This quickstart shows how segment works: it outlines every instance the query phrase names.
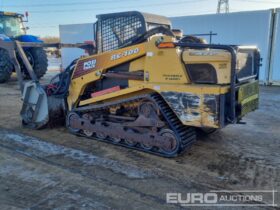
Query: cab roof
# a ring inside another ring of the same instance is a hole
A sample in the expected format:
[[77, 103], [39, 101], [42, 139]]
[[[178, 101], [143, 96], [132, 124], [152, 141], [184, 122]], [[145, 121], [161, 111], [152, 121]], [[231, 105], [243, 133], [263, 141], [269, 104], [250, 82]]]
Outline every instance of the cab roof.
[[120, 17], [126, 16], [130, 16], [135, 15], [141, 18], [144, 22], [148, 23], [152, 23], [157, 24], [171, 26], [171, 22], [167, 17], [153, 14], [145, 13], [137, 11], [126, 11], [128, 12], [123, 12], [104, 14], [102, 14], [95, 16], [99, 19], [104, 19]]
[[10, 16], [19, 17], [23, 17], [23, 14], [16, 13], [12, 12], [8, 12], [0, 11], [0, 16]]

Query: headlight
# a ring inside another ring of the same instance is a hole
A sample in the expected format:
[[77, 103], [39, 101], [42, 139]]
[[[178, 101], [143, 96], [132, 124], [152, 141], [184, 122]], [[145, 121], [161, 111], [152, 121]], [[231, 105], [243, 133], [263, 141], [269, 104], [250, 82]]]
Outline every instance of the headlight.
[[195, 83], [212, 84], [216, 84], [217, 82], [217, 74], [215, 69], [212, 65], [208, 64], [187, 64], [186, 67], [190, 77], [191, 81]]

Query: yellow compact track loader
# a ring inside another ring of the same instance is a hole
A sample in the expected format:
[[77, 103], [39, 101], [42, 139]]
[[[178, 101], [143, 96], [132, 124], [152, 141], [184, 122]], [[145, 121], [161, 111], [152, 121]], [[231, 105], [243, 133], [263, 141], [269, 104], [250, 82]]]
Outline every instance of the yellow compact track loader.
[[98, 20], [95, 25], [96, 41], [95, 54], [75, 60], [65, 71], [54, 78], [49, 85], [43, 87], [34, 81], [26, 83], [23, 92], [23, 107], [21, 113], [24, 125], [36, 129], [61, 123], [65, 123], [70, 132], [74, 134], [167, 157], [173, 157], [190, 147], [196, 141], [196, 128], [207, 130], [219, 129], [231, 124], [238, 123], [244, 115], [258, 108], [259, 93], [258, 78], [260, 62], [260, 55], [258, 49], [254, 46], [215, 45], [206, 43], [197, 38], [174, 36], [177, 31], [172, 31], [170, 21], [165, 17], [137, 12], [122, 12], [124, 13], [106, 14], [97, 16]]

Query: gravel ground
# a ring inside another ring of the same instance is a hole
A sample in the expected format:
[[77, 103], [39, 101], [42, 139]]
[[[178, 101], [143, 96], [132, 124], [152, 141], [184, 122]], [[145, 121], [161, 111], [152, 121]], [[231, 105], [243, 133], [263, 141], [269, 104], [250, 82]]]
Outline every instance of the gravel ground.
[[[48, 129], [37, 131], [22, 128], [19, 113], [21, 107], [20, 92], [15, 77], [8, 84], [0, 84], [0, 209], [159, 209], [179, 209], [183, 207], [178, 204], [166, 204], [166, 193], [177, 192], [181, 194], [207, 192], [214, 190], [280, 190], [280, 87], [262, 87], [260, 109], [244, 118], [246, 125], [232, 125], [207, 137], [200, 136], [197, 141], [191, 149], [177, 158], [167, 159], [80, 137], [69, 134], [65, 128]], [[250, 207], [252, 209], [275, 209], [279, 208], [279, 193], [275, 193], [274, 203], [278, 205], [274, 207]], [[267, 205], [273, 202], [272, 197], [266, 199], [257, 205]], [[249, 207], [215, 207], [219, 209], [248, 209]], [[54, 74], [53, 70], [45, 76], [45, 82]], [[209, 206], [202, 209], [210, 209]]]

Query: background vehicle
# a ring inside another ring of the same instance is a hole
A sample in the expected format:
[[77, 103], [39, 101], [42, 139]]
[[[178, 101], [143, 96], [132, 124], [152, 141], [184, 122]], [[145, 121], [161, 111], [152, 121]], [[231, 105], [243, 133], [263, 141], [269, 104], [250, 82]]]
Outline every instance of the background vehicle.
[[[23, 15], [15, 13], [5, 12], [0, 12], [0, 39], [6, 42], [8, 42], [16, 40], [22, 42], [43, 43], [38, 37], [26, 34], [26, 29], [23, 24]], [[47, 56], [43, 48], [24, 47], [24, 50], [30, 63], [32, 66], [37, 77], [40, 78], [45, 74], [47, 70], [48, 64]], [[0, 62], [0, 83], [6, 82], [10, 77], [13, 71], [14, 71], [14, 67], [8, 56], [8, 52], [6, 51], [0, 46], [0, 55], [1, 53]], [[19, 61], [21, 65], [25, 78], [29, 78], [27, 71], [20, 58], [19, 57]]]
[[167, 157], [173, 157], [190, 147], [196, 139], [196, 128], [211, 129], [222, 128], [230, 124], [237, 123], [248, 113], [258, 108], [259, 91], [258, 86], [258, 78], [260, 58], [258, 49], [253, 46], [242, 47], [238, 46], [204, 44], [203, 40], [177, 37], [172, 31], [170, 22], [166, 17], [138, 12], [125, 12], [112, 14], [99, 15], [95, 30], [97, 35], [95, 54], [75, 61], [62, 73], [53, 79], [50, 84], [45, 87], [40, 86], [37, 82], [30, 82], [25, 85], [23, 96], [23, 107], [21, 113], [24, 125], [37, 129], [41, 128], [47, 125], [54, 126], [60, 121], [65, 122], [71, 133]]

